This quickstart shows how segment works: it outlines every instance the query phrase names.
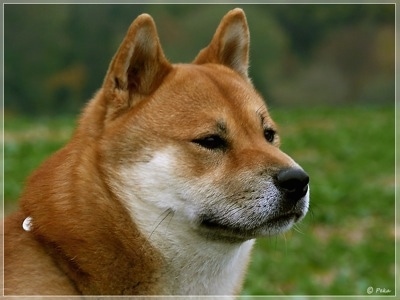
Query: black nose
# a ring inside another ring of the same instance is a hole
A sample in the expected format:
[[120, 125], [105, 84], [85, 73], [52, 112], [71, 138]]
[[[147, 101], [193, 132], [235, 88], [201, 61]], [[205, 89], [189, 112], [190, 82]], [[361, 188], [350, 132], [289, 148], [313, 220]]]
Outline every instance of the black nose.
[[276, 180], [277, 186], [281, 188], [281, 189], [290, 200], [296, 201], [300, 200], [304, 196], [305, 196], [308, 190], [309, 177], [306, 172], [299, 168], [288, 168], [286, 169], [280, 170], [276, 176]]

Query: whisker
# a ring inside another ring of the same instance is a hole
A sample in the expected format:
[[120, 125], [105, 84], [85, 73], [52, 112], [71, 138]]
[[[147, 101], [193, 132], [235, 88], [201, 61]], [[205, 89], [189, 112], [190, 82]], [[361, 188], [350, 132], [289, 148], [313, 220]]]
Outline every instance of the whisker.
[[[162, 217], [162, 218], [155, 227], [152, 231], [150, 235], [149, 234], [149, 239], [151, 238], [153, 234], [161, 224], [171, 213], [172, 215], [172, 216], [168, 224], [168, 226], [171, 221], [174, 214], [173, 210], [170, 208], [166, 209], [159, 217], [159, 218]], [[165, 216], [162, 215], [166, 214], [165, 215]]]
[[276, 235], [274, 235], [274, 250], [277, 250], [278, 248], [278, 236]]
[[174, 215], [174, 211], [172, 209], [168, 209], [170, 210], [168, 214], [167, 215], [164, 219], [167, 217], [168, 217], [168, 215], [171, 215], [171, 217], [168, 222], [167, 226], [168, 228], [170, 224]]
[[283, 233], [282, 235], [284, 240], [285, 248], [285, 254], [287, 254], [287, 238], [286, 233]]
[[301, 227], [297, 225], [299, 224], [294, 224], [293, 226], [293, 230], [302, 235], [306, 235], [305, 234], [300, 228]]

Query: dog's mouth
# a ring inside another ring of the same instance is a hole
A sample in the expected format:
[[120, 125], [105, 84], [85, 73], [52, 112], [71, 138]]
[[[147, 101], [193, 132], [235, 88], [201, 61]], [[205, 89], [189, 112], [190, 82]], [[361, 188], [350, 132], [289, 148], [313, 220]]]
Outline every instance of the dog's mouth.
[[207, 235], [207, 237], [215, 239], [227, 239], [231, 241], [243, 241], [260, 237], [274, 235], [286, 231], [295, 223], [303, 217], [303, 213], [293, 212], [289, 212], [287, 213], [283, 213], [268, 219], [260, 223], [254, 224], [253, 222], [246, 220], [238, 220], [234, 223], [228, 222], [226, 220], [213, 217], [204, 216], [201, 218], [200, 227], [202, 232]]

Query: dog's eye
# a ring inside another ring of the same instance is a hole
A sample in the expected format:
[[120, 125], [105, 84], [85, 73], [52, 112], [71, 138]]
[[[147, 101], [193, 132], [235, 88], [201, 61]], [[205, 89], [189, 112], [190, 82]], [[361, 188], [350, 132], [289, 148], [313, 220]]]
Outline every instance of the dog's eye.
[[275, 138], [276, 132], [272, 129], [265, 129], [264, 132], [264, 136], [266, 140], [270, 143], [274, 143], [273, 142]]
[[218, 149], [225, 149], [227, 146], [227, 141], [219, 135], [213, 134], [214, 135], [210, 135], [203, 138], [196, 139], [191, 142], [193, 142], [207, 149], [213, 150]]

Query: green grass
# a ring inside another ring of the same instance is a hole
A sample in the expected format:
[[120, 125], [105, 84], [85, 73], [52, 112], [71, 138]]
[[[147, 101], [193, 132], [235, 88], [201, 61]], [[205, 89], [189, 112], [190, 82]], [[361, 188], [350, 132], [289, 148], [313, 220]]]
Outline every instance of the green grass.
[[[395, 289], [395, 157], [394, 108], [320, 108], [299, 110], [274, 109], [270, 112], [281, 128], [282, 148], [304, 167], [311, 177], [311, 210], [302, 223], [288, 233], [276, 237], [259, 239], [256, 244], [242, 295], [367, 295], [367, 287], [390, 289], [390, 295], [394, 295]], [[39, 165], [41, 161], [67, 141], [73, 130], [74, 119], [40, 120], [26, 120], [14, 117], [5, 119], [5, 157], [4, 172], [5, 178], [4, 195], [6, 211], [10, 211], [19, 195], [23, 182], [30, 172]], [[372, 293], [377, 296], [386, 295]]]
[[4, 207], [6, 213], [14, 208], [18, 197], [25, 181], [31, 172], [36, 168], [52, 153], [62, 147], [70, 137], [73, 131], [75, 120], [68, 118], [49, 119], [45, 118], [28, 119], [19, 117], [5, 117], [4, 124]]

